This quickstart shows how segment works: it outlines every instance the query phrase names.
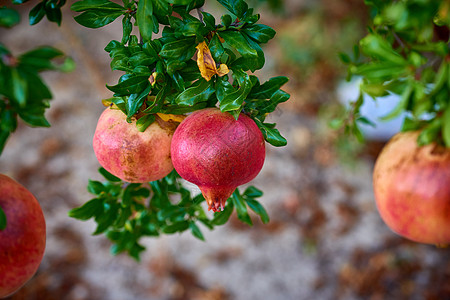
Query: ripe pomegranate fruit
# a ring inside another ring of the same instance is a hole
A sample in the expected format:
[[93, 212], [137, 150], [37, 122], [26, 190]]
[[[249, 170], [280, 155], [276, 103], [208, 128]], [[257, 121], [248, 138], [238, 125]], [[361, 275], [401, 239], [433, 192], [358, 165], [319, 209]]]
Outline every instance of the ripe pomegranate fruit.
[[244, 114], [240, 114], [237, 121], [231, 114], [222, 112], [216, 108], [206, 108], [195, 112], [190, 115], [179, 125], [174, 134], [171, 147], [172, 159], [175, 169], [182, 178], [198, 186], [206, 200], [210, 210], [216, 211], [223, 210], [226, 201], [237, 187], [250, 181], [255, 178], [263, 166], [265, 158], [265, 144], [263, 136], [258, 127], [252, 119]]
[[373, 174], [373, 184], [377, 207], [384, 222], [395, 232], [404, 237], [417, 242], [440, 245], [450, 244], [450, 149], [434, 143], [420, 147], [416, 144], [419, 132], [403, 132], [393, 137], [384, 148], [377, 159]]
[[125, 181], [135, 183], [142, 183], [157, 180], [163, 178], [171, 172], [173, 168], [170, 152], [170, 146], [173, 134], [177, 123], [171, 121], [167, 122], [157, 117], [157, 121], [153, 122], [144, 132], [140, 132], [136, 125], [136, 119], [129, 124], [126, 120], [126, 115], [118, 109], [110, 108], [106, 108], [100, 117], [94, 134], [93, 143], [94, 152], [99, 162], [107, 171]]
[[7, 225], [5, 229], [0, 231], [0, 298], [10, 295], [16, 291], [22, 286], [36, 273], [44, 254], [46, 239], [46, 228], [44, 216], [41, 208], [38, 202], [32, 194], [24, 187], [6, 175], [0, 174], [0, 206], [5, 213], [7, 220]]

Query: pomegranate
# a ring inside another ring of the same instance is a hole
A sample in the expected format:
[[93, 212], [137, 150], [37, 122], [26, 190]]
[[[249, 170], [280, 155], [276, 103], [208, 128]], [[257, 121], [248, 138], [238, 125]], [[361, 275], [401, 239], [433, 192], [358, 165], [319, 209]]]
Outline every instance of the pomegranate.
[[0, 174], [0, 206], [5, 213], [7, 220], [7, 224], [5, 229], [0, 231], [0, 298], [10, 295], [16, 291], [22, 286], [36, 273], [44, 254], [46, 239], [46, 228], [44, 216], [41, 208], [38, 202], [32, 194], [24, 187], [6, 175]]
[[373, 174], [373, 184], [377, 207], [384, 222], [395, 232], [404, 237], [417, 242], [440, 245], [450, 244], [450, 149], [439, 145], [435, 143], [420, 147], [416, 144], [419, 132], [403, 132], [393, 137], [381, 152], [376, 162]]
[[126, 120], [126, 116], [122, 111], [112, 108], [106, 108], [100, 117], [94, 134], [93, 143], [94, 152], [99, 162], [107, 171], [125, 181], [135, 183], [142, 183], [157, 180], [163, 178], [171, 172], [173, 168], [170, 152], [170, 146], [173, 134], [176, 127], [176, 123], [171, 121], [167, 122], [158, 117], [144, 132], [140, 132], [136, 125], [136, 119], [129, 124]]
[[263, 166], [265, 158], [265, 144], [263, 136], [258, 127], [252, 119], [244, 114], [240, 114], [237, 121], [231, 114], [222, 112], [216, 108], [206, 108], [195, 112], [190, 115], [179, 125], [174, 134], [171, 147], [172, 159], [175, 169], [182, 178], [198, 186], [206, 200], [210, 210], [216, 211], [223, 210], [226, 201], [238, 186], [246, 183], [255, 178]]

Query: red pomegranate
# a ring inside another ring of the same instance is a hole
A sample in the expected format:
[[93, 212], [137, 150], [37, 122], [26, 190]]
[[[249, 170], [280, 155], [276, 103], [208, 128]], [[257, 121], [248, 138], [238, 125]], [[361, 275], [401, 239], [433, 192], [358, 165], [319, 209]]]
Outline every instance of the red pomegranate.
[[381, 152], [376, 162], [373, 174], [373, 184], [376, 201], [379, 212], [385, 223], [395, 232], [404, 237], [417, 242], [440, 245], [450, 244], [450, 149], [439, 145], [435, 143], [420, 147], [416, 144], [419, 132], [403, 132], [393, 137]]
[[218, 108], [207, 108], [195, 112], [190, 115], [179, 125], [174, 134], [171, 147], [172, 159], [174, 167], [180, 176], [186, 180], [197, 185], [200, 189], [207, 202], [209, 209], [215, 212], [223, 209], [226, 201], [237, 187], [250, 181], [257, 176], [263, 166], [265, 158], [265, 144], [263, 136], [255, 122], [249, 117], [241, 113], [237, 121], [230, 113], [221, 112]]
[[12, 294], [25, 284], [36, 272], [42, 260], [45, 248], [46, 240], [46, 226], [44, 216], [41, 208], [38, 202], [32, 194], [24, 187], [6, 175], [0, 174], [0, 206], [3, 210], [6, 216], [7, 222], [6, 228], [0, 231], [0, 299]]
[[103, 112], [98, 121], [93, 140], [93, 146], [95, 154], [100, 164], [109, 172], [125, 181], [135, 183], [142, 183], [157, 180], [163, 178], [171, 172], [173, 168], [170, 152], [170, 146], [173, 134], [176, 127], [175, 123], [171, 122], [166, 122], [158, 118], [157, 121], [153, 122], [144, 132], [140, 132], [136, 125], [136, 121], [129, 123], [126, 120], [126, 116], [122, 111], [112, 108], [107, 108]]

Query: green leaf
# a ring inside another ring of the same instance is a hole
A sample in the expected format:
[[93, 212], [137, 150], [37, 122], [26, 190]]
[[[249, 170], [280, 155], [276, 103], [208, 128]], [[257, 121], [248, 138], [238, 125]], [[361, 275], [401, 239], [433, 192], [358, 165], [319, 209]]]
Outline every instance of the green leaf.
[[131, 20], [131, 16], [130, 15], [126, 15], [122, 20], [122, 32], [123, 32], [121, 44], [125, 45], [129, 40], [133, 27]]
[[125, 9], [124, 7], [118, 4], [108, 0], [81, 0], [83, 1], [78, 1], [72, 4], [71, 9], [73, 11], [79, 12], [87, 10], [102, 10], [107, 11], [105, 10], [118, 11], [124, 11]]
[[110, 173], [105, 169], [102, 167], [98, 169], [98, 172], [107, 180], [111, 182], [120, 182], [121, 180], [121, 179], [115, 176]]
[[200, 229], [195, 223], [196, 222], [190, 222], [189, 225], [189, 227], [191, 230], [192, 235], [199, 239], [203, 241], [205, 241], [205, 239]]
[[391, 120], [397, 117], [406, 110], [410, 101], [413, 91], [413, 84], [409, 84], [404, 91], [401, 96], [401, 98], [397, 106], [390, 112], [386, 115], [380, 118], [380, 120], [384, 121]]
[[249, 186], [244, 192], [243, 195], [246, 197], [257, 198], [262, 196], [263, 194], [263, 192], [257, 188], [253, 186]]
[[251, 26], [244, 29], [243, 32], [245, 32], [250, 38], [259, 43], [266, 43], [275, 36], [276, 32], [275, 30], [268, 26], [263, 24], [256, 24]]
[[232, 201], [234, 205], [236, 208], [237, 215], [239, 220], [251, 226], [253, 224], [249, 215], [248, 214], [247, 209], [244, 198], [240, 195], [238, 190], [236, 189], [233, 194], [232, 197]]
[[151, 86], [149, 83], [148, 85], [142, 92], [138, 93], [131, 94], [128, 98], [126, 102], [127, 117], [127, 121], [130, 122], [131, 118], [136, 114], [141, 107], [151, 90]]
[[248, 10], [248, 6], [246, 2], [242, 0], [216, 0], [221, 4], [228, 10], [235, 15], [241, 20]]
[[138, 119], [136, 123], [137, 128], [140, 132], [144, 132], [155, 120], [155, 115], [151, 114], [150, 115], [146, 115]]
[[450, 104], [447, 104], [447, 106], [442, 116], [443, 121], [442, 130], [442, 136], [446, 147], [450, 148]]
[[108, 86], [106, 87], [118, 95], [122, 95], [123, 96], [141, 92], [148, 87], [149, 83], [149, 77], [147, 76], [132, 76], [128, 78], [113, 86]]
[[225, 51], [221, 41], [220, 40], [217, 34], [214, 34], [208, 46], [215, 61], [221, 61], [221, 58]]
[[212, 81], [207, 81], [203, 79], [199, 79], [194, 85], [178, 95], [175, 101], [177, 104], [182, 105], [192, 106], [200, 102], [205, 102], [213, 95], [215, 91], [212, 85]]
[[238, 51], [242, 56], [247, 58], [249, 57], [254, 58], [258, 56], [258, 54], [256, 50], [251, 47], [251, 46], [244, 36], [238, 31], [225, 31], [217, 33], [225, 40], [226, 44], [227, 43], [232, 47]]
[[101, 182], [92, 180], [89, 180], [89, 185], [88, 183], [87, 189], [91, 194], [98, 195], [105, 191], [105, 187]]
[[68, 212], [68, 216], [76, 219], [83, 220], [87, 220], [103, 212], [103, 201], [100, 199], [96, 198], [87, 202], [80, 207], [76, 208], [73, 209]]
[[190, 4], [193, 0], [165, 0], [168, 2], [175, 5], [186, 5]]
[[12, 27], [20, 22], [20, 16], [18, 12], [16, 10], [4, 7], [0, 7], [0, 26], [3, 27], [11, 28]]
[[188, 221], [182, 221], [164, 227], [163, 226], [162, 231], [167, 234], [171, 234], [184, 231], [189, 228], [190, 222]]
[[32, 25], [39, 23], [46, 14], [44, 3], [45, 2], [40, 2], [32, 9], [31, 10], [29, 14], [29, 24]]
[[[271, 98], [273, 94], [279, 90], [281, 86], [288, 82], [288, 78], [284, 76], [277, 76], [279, 77], [274, 77], [272, 78], [268, 81], [261, 85], [255, 86], [252, 89], [248, 97], [250, 98], [261, 99], [267, 99]], [[284, 100], [285, 101], [288, 99]]]
[[19, 69], [15, 68], [11, 68], [12, 84], [13, 93], [14, 99], [20, 105], [18, 106], [25, 107], [28, 94], [27, 96], [27, 82], [22, 75]]
[[121, 11], [111, 10], [89, 10], [84, 12], [79, 15], [74, 17], [75, 21], [81, 25], [90, 28], [99, 28], [111, 23], [116, 19], [124, 13]]
[[263, 206], [257, 201], [253, 199], [248, 198], [244, 198], [247, 204], [254, 212], [260, 216], [261, 220], [264, 224], [267, 224], [270, 220], [269, 216], [268, 216], [267, 212]]
[[31, 126], [44, 127], [50, 127], [50, 124], [44, 115], [45, 111], [45, 109], [49, 107], [46, 105], [41, 105], [37, 104], [39, 105], [29, 105], [24, 109], [18, 111], [18, 113], [21, 119]]
[[278, 130], [274, 128], [275, 124], [264, 123], [259, 120], [260, 119], [254, 118], [255, 123], [257, 124], [261, 131], [266, 141], [272, 145], [276, 147], [281, 147], [287, 145], [287, 140], [282, 136]]
[[238, 84], [239, 88], [236, 90], [231, 91], [230, 89], [225, 88], [226, 85], [224, 81], [218, 81], [222, 83], [219, 87], [220, 92], [218, 91], [217, 95], [220, 105], [220, 110], [224, 112], [229, 111], [239, 110], [250, 91], [252, 87], [252, 83], [248, 74], [242, 71], [236, 71], [232, 74], [235, 78], [235, 85]]
[[154, 27], [152, 15], [153, 15], [153, 0], [139, 0], [136, 14], [136, 18], [140, 33], [142, 37], [144, 42], [150, 41], [152, 37], [153, 27]]
[[370, 57], [384, 61], [388, 61], [396, 65], [406, 66], [408, 62], [399, 54], [394, 50], [389, 42], [378, 35], [373, 34], [369, 34], [360, 41], [361, 49], [364, 54]]
[[177, 59], [180, 61], [186, 61], [192, 58], [196, 50], [195, 46], [195, 37], [188, 37], [180, 39], [168, 43], [163, 46], [159, 54], [162, 57], [168, 59]]
[[3, 209], [2, 208], [1, 206], [0, 209], [0, 231], [5, 229], [7, 225], [7, 218], [5, 213]]
[[228, 222], [229, 219], [233, 211], [234, 206], [233, 203], [233, 202], [228, 201], [228, 203], [225, 207], [223, 211], [214, 213], [214, 217], [211, 221], [211, 224], [218, 226], [223, 225]]
[[[61, 25], [62, 15], [61, 8], [56, 6], [54, 7], [46, 5], [45, 8], [45, 10], [47, 18], [49, 21], [57, 23], [59, 27]], [[52, 2], [48, 2], [46, 3], [50, 3]]]

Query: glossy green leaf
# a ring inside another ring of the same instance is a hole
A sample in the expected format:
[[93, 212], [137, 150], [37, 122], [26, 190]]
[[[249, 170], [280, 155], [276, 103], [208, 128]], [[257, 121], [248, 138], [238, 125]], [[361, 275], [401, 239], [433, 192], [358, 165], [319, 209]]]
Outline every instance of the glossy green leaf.
[[248, 10], [248, 6], [246, 2], [242, 0], [216, 0], [221, 4], [228, 10], [239, 18], [241, 19], [247, 11]]
[[108, 0], [81, 0], [83, 1], [78, 1], [72, 4], [71, 6], [71, 10], [74, 11], [79, 12], [87, 10], [102, 10], [107, 11], [105, 10], [118, 11], [124, 11], [125, 9], [124, 7], [118, 4]]
[[145, 89], [148, 87], [149, 83], [148, 76], [132, 76], [117, 84], [117, 85], [112, 86], [108, 86], [107, 84], [107, 88], [114, 92], [115, 94], [124, 96], [136, 93], [140, 93]]
[[123, 31], [121, 43], [124, 45], [129, 42], [130, 37], [133, 27], [131, 20], [131, 16], [130, 15], [126, 15], [122, 20], [122, 33]]
[[257, 51], [251, 47], [251, 46], [245, 37], [238, 31], [225, 31], [217, 33], [225, 40], [225, 42], [228, 44], [239, 52], [242, 56], [247, 58], [250, 57], [257, 57], [258, 55]]
[[194, 0], [165, 0], [169, 3], [177, 5], [187, 5], [193, 1]]
[[287, 77], [283, 76], [277, 76], [279, 77], [274, 77], [272, 78], [268, 81], [261, 85], [255, 86], [252, 89], [249, 95], [249, 98], [262, 99], [267, 99], [271, 98], [273, 94], [279, 90], [283, 85], [287, 83], [289, 79]]
[[61, 25], [62, 17], [62, 13], [60, 7], [53, 7], [49, 8], [47, 5], [45, 8], [45, 10], [47, 18], [49, 21], [57, 23], [59, 27]]
[[20, 16], [18, 12], [16, 10], [4, 7], [0, 7], [0, 27], [5, 27], [10, 28], [19, 23], [20, 21]]
[[159, 54], [162, 57], [168, 59], [177, 59], [180, 61], [186, 61], [192, 58], [192, 57], [196, 51], [195, 44], [195, 38], [191, 37], [187, 37], [170, 42], [164, 45], [161, 50]]
[[264, 123], [259, 120], [259, 119], [255, 118], [254, 120], [258, 126], [267, 142], [276, 147], [281, 147], [287, 145], [287, 141], [274, 126], [275, 124]]
[[136, 14], [136, 18], [140, 33], [142, 37], [144, 42], [151, 40], [154, 26], [152, 17], [153, 13], [153, 0], [139, 0]]
[[233, 91], [220, 88], [223, 86], [224, 81], [218, 81], [223, 84], [218, 86], [221, 92], [218, 91], [217, 95], [220, 105], [220, 110], [224, 112], [227, 111], [239, 110], [243, 104], [243, 103], [250, 91], [252, 87], [252, 83], [247, 73], [240, 71], [235, 71], [233, 75], [234, 75], [235, 79], [235, 85], [239, 85], [238, 89]]
[[39, 2], [34, 8], [30, 10], [29, 17], [29, 24], [32, 25], [39, 23], [46, 14], [45, 8], [43, 2]]
[[270, 27], [266, 25], [262, 24], [255, 24], [251, 26], [244, 29], [243, 32], [247, 34], [250, 38], [259, 43], [266, 43], [275, 36], [276, 32]]
[[105, 187], [101, 182], [92, 180], [89, 180], [89, 184], [88, 184], [87, 188], [90, 194], [98, 195], [105, 191]]
[[211, 81], [207, 81], [201, 78], [194, 86], [187, 89], [176, 97], [175, 102], [180, 105], [184, 105], [191, 106], [196, 104], [200, 102], [204, 102], [208, 100], [215, 92]]
[[73, 18], [81, 25], [90, 28], [99, 28], [111, 23], [116, 19], [124, 13], [122, 11], [112, 10], [89, 10], [85, 11], [79, 15]]
[[127, 116], [127, 121], [130, 122], [132, 117], [136, 114], [143, 104], [145, 100], [149, 94], [151, 90], [151, 86], [149, 83], [147, 86], [142, 92], [138, 93], [131, 94], [128, 98], [126, 102]]

